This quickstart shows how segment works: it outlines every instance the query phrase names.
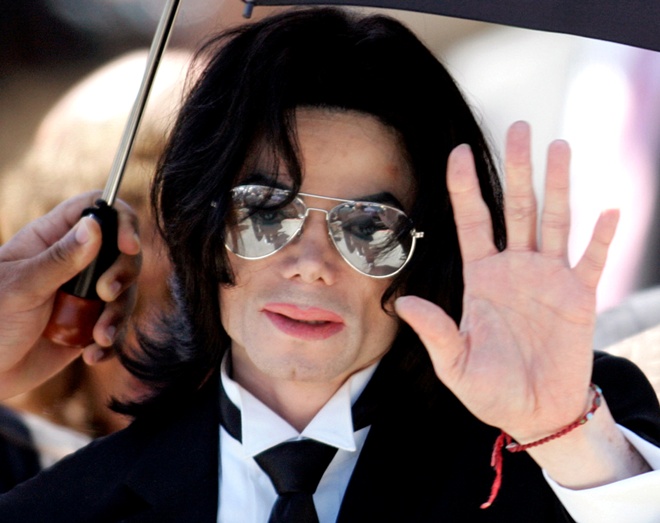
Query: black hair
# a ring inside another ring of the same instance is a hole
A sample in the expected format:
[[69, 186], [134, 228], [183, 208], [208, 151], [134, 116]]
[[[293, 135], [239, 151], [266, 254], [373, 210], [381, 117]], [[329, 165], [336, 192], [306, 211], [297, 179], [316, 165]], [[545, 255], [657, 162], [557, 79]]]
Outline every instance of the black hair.
[[[222, 33], [203, 46], [200, 56], [209, 62], [183, 106], [152, 186], [152, 203], [173, 264], [176, 312], [164, 322], [158, 339], [141, 336], [141, 349], [135, 354], [121, 354], [127, 369], [159, 390], [151, 401], [164, 397], [181, 397], [199, 387], [212, 370], [216, 369], [230, 342], [221, 325], [218, 285], [232, 285], [233, 277], [223, 240], [229, 190], [235, 185], [255, 143], [264, 143], [286, 167], [296, 191], [302, 184], [295, 135], [295, 107], [306, 106], [358, 111], [372, 115], [399, 133], [415, 179], [416, 198], [410, 215], [417, 229], [425, 232], [410, 263], [393, 281], [383, 297], [383, 303], [397, 291], [417, 295], [441, 305], [456, 321], [460, 320], [463, 290], [461, 257], [445, 177], [447, 159], [451, 150], [461, 142], [472, 146], [483, 197], [491, 213], [496, 244], [502, 250], [505, 240], [501, 189], [494, 163], [480, 128], [462, 94], [447, 70], [413, 33], [396, 20], [382, 15], [365, 16], [337, 8], [310, 8], [287, 11]], [[426, 352], [410, 329], [403, 326], [394, 345], [404, 347], [412, 368], [420, 362], [430, 368]]]

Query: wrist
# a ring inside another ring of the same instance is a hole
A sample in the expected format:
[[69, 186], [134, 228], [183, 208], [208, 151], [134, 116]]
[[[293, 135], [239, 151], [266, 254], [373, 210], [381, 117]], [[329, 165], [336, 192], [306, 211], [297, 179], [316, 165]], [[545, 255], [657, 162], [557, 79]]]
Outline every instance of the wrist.
[[510, 436], [505, 434], [505, 438], [507, 442], [505, 446], [506, 450], [510, 452], [522, 452], [545, 444], [565, 436], [571, 432], [585, 424], [592, 419], [596, 411], [601, 405], [603, 400], [602, 395], [602, 391], [596, 384], [590, 383], [589, 390], [591, 399], [589, 407], [584, 414], [571, 423], [552, 433], [546, 436], [523, 443], [516, 441]]
[[563, 437], [543, 445], [531, 448], [527, 451], [534, 461], [556, 482], [564, 487], [577, 490], [596, 487], [625, 479], [650, 470], [644, 459], [638, 454], [619, 429], [608, 408], [604, 398], [601, 406], [590, 421]]
[[591, 399], [589, 408], [578, 419], [549, 435], [521, 444], [503, 431], [497, 439], [494, 446], [490, 465], [497, 471], [488, 501], [482, 505], [482, 509], [489, 507], [495, 499], [503, 478], [503, 465], [504, 455], [510, 452], [527, 451], [540, 467], [544, 469], [555, 481], [565, 487], [576, 489], [593, 487], [617, 481], [648, 470], [648, 466], [641, 457], [635, 452], [616, 426], [599, 388], [592, 384], [590, 388]]

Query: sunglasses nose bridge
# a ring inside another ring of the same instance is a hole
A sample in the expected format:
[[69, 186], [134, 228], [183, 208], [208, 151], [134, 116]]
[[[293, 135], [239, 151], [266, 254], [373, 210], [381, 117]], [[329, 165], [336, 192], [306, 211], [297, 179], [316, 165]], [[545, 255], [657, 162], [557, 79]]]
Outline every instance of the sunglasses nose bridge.
[[301, 227], [301, 231], [307, 221], [310, 211], [317, 211], [325, 214], [325, 218], [326, 224], [329, 228], [329, 213], [330, 211], [320, 208], [308, 206], [305, 206], [305, 210], [303, 218], [303, 222]]
[[329, 238], [332, 244], [339, 252], [343, 259], [344, 256], [341, 252], [334, 238], [330, 228], [330, 213], [334, 209], [328, 210], [321, 208], [310, 206], [305, 205], [305, 210], [302, 222], [300, 227], [297, 233], [297, 237], [301, 236], [304, 230], [305, 224], [307, 223], [307, 219], [311, 211], [316, 211], [325, 214], [325, 220], [326, 230]]

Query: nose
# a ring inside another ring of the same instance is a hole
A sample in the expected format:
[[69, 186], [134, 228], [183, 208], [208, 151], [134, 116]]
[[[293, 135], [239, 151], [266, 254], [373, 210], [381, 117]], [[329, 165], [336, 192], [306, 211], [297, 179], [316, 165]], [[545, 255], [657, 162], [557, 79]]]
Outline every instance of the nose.
[[287, 264], [286, 275], [290, 278], [297, 278], [307, 283], [321, 281], [329, 285], [333, 284], [336, 280], [338, 271], [343, 261], [329, 236], [326, 219], [327, 211], [316, 208], [308, 208], [307, 215], [302, 230], [298, 236], [287, 248]]

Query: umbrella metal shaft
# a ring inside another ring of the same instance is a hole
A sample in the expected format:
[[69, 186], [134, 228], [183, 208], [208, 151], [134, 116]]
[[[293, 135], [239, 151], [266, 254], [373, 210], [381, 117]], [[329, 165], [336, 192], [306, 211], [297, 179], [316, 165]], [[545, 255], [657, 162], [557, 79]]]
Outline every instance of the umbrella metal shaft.
[[168, 0], [158, 24], [147, 59], [147, 64], [139, 91], [125, 128], [105, 187], [101, 198], [111, 207], [114, 203], [134, 142], [139, 125], [146, 106], [149, 93], [161, 58], [168, 41], [180, 4], [180, 0]]

